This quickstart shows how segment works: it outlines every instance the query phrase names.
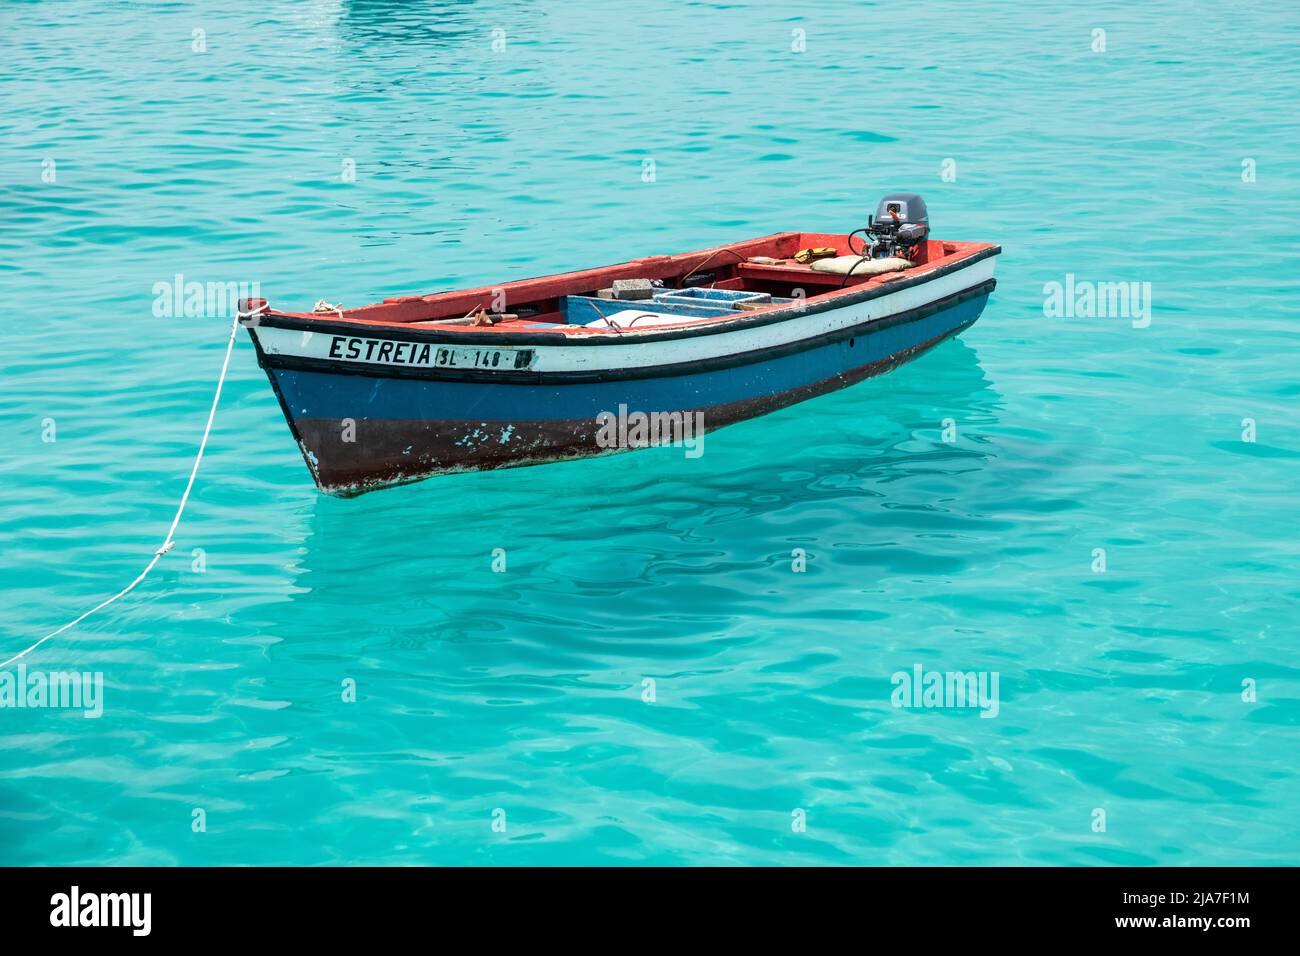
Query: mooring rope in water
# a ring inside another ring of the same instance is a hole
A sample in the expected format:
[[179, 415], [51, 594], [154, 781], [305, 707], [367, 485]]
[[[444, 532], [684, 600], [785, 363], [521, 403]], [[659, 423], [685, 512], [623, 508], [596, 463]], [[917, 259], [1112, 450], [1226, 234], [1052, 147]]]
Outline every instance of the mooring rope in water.
[[220, 375], [203, 435], [188, 482], [164, 542], [138, 577], [116, 594], [45, 636], [16, 655], [0, 664], [0, 669], [4, 668], [26, 656], [53, 638], [75, 626], [94, 614], [128, 594], [147, 577], [163, 556], [174, 547], [174, 536], [191, 493], [204, 455], [226, 377], [241, 317], [238, 313], [232, 326]]

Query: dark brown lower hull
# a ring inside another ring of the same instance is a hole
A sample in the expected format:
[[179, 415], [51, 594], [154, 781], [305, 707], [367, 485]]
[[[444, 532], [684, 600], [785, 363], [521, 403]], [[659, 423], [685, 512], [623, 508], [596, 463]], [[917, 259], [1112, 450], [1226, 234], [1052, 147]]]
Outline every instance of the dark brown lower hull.
[[[594, 416], [571, 420], [530, 420], [526, 418], [499, 421], [372, 419], [298, 418], [289, 418], [315, 481], [322, 492], [351, 497], [381, 487], [413, 482], [436, 475], [534, 465], [614, 453], [631, 448], [603, 445], [599, 439], [600, 428]], [[700, 416], [707, 432], [758, 416], [843, 388], [888, 371], [912, 359], [969, 326], [969, 321], [919, 344], [882, 359], [806, 385], [746, 400], [679, 410]]]

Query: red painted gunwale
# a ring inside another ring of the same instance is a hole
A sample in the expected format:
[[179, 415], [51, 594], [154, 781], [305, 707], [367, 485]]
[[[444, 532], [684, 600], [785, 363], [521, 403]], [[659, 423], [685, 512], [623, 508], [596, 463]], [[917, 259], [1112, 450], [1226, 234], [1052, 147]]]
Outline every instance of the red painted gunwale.
[[[363, 327], [410, 327], [454, 333], [515, 333], [528, 330], [539, 322], [557, 321], [557, 299], [569, 295], [591, 295], [620, 278], [651, 278], [673, 286], [696, 270], [717, 274], [714, 284], [733, 289], [784, 286], [806, 288], [808, 300], [824, 301], [862, 288], [922, 274], [992, 248], [992, 244], [928, 240], [916, 266], [904, 272], [862, 277], [851, 276], [842, 287], [843, 276], [815, 271], [791, 260], [797, 250], [810, 247], [834, 247], [838, 256], [851, 254], [848, 235], [796, 232], [787, 232], [690, 252], [646, 257], [603, 267], [422, 296], [407, 296], [337, 312], [290, 312], [263, 307], [262, 316], [281, 316], [301, 321], [344, 322]], [[505, 309], [535, 304], [544, 310], [538, 315], [482, 326], [447, 323], [480, 308], [490, 310], [499, 289], [505, 291]], [[547, 330], [568, 336], [609, 335], [608, 331], [574, 324]], [[776, 266], [741, 261], [758, 255], [785, 260]], [[611, 301], [611, 311], [636, 307], [636, 301]], [[691, 320], [692, 325], [725, 320], [728, 316]], [[251, 312], [266, 300], [249, 300], [242, 307]], [[755, 309], [744, 314], [755, 315], [767, 309]]]

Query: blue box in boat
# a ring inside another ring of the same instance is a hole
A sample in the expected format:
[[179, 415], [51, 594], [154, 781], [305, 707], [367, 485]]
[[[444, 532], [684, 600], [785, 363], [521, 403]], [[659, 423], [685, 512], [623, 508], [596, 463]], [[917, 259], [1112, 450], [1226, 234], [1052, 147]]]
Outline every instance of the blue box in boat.
[[[774, 301], [770, 294], [735, 290], [693, 287], [684, 289], [665, 289], [655, 291], [653, 299], [627, 303], [625, 307], [634, 307], [645, 311], [689, 318], [712, 318], [733, 312], [736, 302], [752, 302], [758, 304], [767, 304]], [[563, 298], [560, 307], [566, 324], [582, 324], [602, 320], [615, 300], [595, 299], [584, 296], [569, 295]]]
[[720, 311], [716, 314], [734, 309], [737, 303], [742, 302], [763, 305], [772, 302], [771, 294], [738, 290], [697, 287], [690, 287], [685, 289], [664, 290], [655, 294], [654, 301], [665, 306], [680, 306], [711, 307]]
[[696, 287], [679, 289], [666, 289], [655, 293], [654, 299], [708, 300], [720, 304], [729, 304], [740, 301], [771, 301], [770, 294], [737, 290]]

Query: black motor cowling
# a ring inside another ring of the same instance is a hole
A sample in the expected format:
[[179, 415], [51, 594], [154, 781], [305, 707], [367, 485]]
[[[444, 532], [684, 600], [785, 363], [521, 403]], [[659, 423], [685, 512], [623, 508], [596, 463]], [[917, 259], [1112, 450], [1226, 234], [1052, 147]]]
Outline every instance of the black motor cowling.
[[868, 231], [874, 240], [872, 254], [878, 257], [883, 255], [904, 257], [929, 236], [928, 211], [924, 200], [919, 194], [905, 193], [894, 193], [882, 198]]

